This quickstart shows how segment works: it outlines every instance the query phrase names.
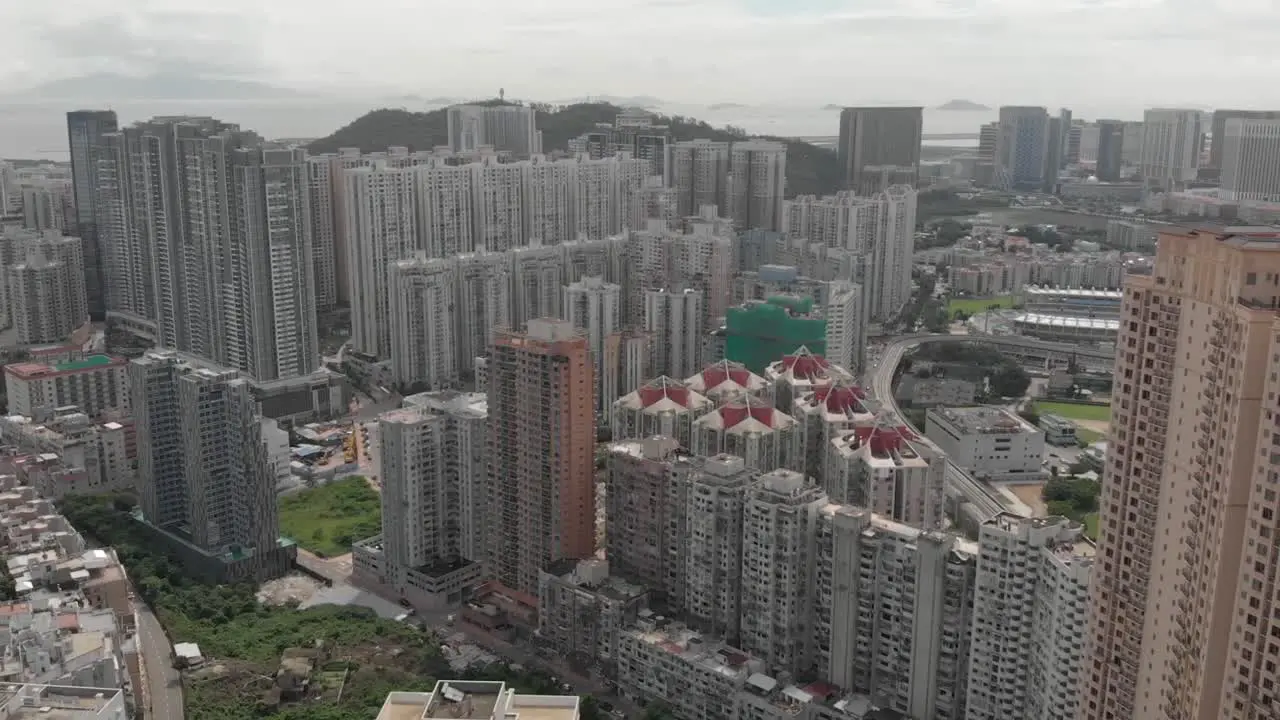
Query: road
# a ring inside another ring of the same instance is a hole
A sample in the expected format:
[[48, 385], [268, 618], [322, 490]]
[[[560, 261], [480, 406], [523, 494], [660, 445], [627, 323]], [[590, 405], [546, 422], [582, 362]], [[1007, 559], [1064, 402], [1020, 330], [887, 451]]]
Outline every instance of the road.
[[182, 720], [184, 713], [183, 697], [180, 673], [174, 668], [171, 646], [157, 618], [145, 604], [139, 602], [134, 605], [138, 631], [135, 636], [142, 664], [147, 694], [147, 717], [159, 720]]
[[[984, 338], [970, 338], [966, 336], [936, 335], [909, 335], [895, 340], [884, 347], [877, 361], [869, 366], [867, 373], [870, 382], [866, 383], [874, 397], [886, 408], [905, 420], [905, 416], [894, 399], [892, 385], [895, 371], [907, 351], [925, 342], [979, 340]], [[981, 514], [990, 517], [1006, 510], [1005, 502], [999, 493], [976, 480], [948, 458], [945, 476], [946, 484], [979, 510]]]

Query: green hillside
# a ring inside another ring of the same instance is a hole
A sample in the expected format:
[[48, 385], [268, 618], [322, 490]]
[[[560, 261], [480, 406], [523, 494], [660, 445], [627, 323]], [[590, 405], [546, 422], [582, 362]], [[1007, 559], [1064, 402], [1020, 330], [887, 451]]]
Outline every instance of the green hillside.
[[[379, 109], [370, 112], [328, 136], [314, 141], [307, 147], [311, 153], [334, 152], [343, 147], [357, 147], [366, 152], [382, 151], [391, 146], [404, 146], [412, 150], [427, 150], [447, 143], [447, 117], [444, 109], [425, 112], [414, 112], [398, 109]], [[825, 195], [839, 190], [842, 174], [835, 152], [801, 141], [762, 136], [787, 143], [787, 196], [803, 194]], [[593, 128], [596, 123], [611, 123], [622, 108], [608, 103], [585, 103], [558, 107], [535, 105], [539, 111], [538, 125], [543, 134], [543, 146], [546, 151], [565, 150], [569, 140]], [[733, 128], [716, 128], [692, 118], [658, 116], [657, 121], [670, 125], [675, 140], [706, 139], [724, 141], [742, 139], [746, 134]]]

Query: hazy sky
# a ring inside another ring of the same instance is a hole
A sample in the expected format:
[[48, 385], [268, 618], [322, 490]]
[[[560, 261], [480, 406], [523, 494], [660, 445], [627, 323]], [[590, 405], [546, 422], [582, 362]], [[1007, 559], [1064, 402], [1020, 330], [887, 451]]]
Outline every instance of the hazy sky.
[[0, 0], [0, 27], [6, 27], [5, 63], [0, 64], [0, 83], [14, 90], [57, 78], [104, 71], [133, 72], [165, 71], [244, 77], [280, 84], [473, 97], [505, 87], [510, 96], [550, 100], [591, 94], [652, 95], [671, 101], [813, 103], [906, 102], [934, 103], [957, 96], [989, 103], [1102, 106], [1189, 103], [1251, 107], [1280, 106], [1280, 0], [484, 0], [449, 2], [438, 0], [223, 0], [203, 4], [185, 0]]

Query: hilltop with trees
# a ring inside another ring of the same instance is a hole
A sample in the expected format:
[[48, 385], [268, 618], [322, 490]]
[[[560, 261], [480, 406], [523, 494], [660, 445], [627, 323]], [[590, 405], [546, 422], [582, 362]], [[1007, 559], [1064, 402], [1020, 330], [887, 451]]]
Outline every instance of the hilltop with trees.
[[[328, 136], [314, 141], [307, 146], [311, 153], [335, 152], [340, 148], [355, 147], [367, 152], [381, 151], [392, 146], [403, 146], [415, 151], [428, 150], [448, 143], [446, 109], [423, 112], [384, 108], [371, 111]], [[703, 121], [685, 117], [655, 115], [654, 123], [670, 125], [673, 140], [680, 141], [704, 138], [715, 141], [731, 141], [757, 137], [787, 144], [787, 193], [789, 197], [803, 194], [824, 195], [839, 191], [842, 180], [842, 171], [835, 152], [803, 141], [771, 136], [752, 136], [742, 129], [733, 127], [716, 128]], [[610, 103], [585, 103], [557, 106], [535, 103], [538, 129], [542, 132], [544, 150], [566, 150], [569, 140], [591, 130], [598, 123], [611, 123], [624, 108]], [[498, 104], [503, 101], [493, 100], [483, 104]]]

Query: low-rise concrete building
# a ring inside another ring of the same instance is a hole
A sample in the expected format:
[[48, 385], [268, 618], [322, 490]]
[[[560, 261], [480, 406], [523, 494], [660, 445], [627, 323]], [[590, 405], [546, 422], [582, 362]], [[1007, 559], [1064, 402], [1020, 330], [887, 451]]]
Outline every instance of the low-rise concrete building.
[[1039, 417], [1039, 425], [1045, 434], [1045, 440], [1048, 444], [1060, 447], [1075, 447], [1078, 443], [1075, 424], [1069, 420], [1060, 416], [1052, 414], [1044, 414]]
[[556, 562], [541, 573], [539, 616], [539, 638], [558, 654], [581, 666], [586, 666], [593, 662], [612, 663], [616, 661], [619, 633], [634, 624], [640, 612], [648, 607], [649, 590], [609, 575], [608, 561], [593, 559], [578, 561], [564, 559]]
[[5, 383], [10, 413], [19, 415], [34, 416], [40, 408], [56, 408], [75, 405], [94, 419], [111, 411], [122, 417], [131, 416], [131, 403], [127, 370], [128, 363], [125, 359], [104, 355], [91, 355], [81, 359], [54, 363], [32, 362], [14, 363], [4, 367]]
[[939, 408], [928, 410], [926, 417], [926, 434], [951, 460], [977, 477], [987, 479], [1029, 479], [1041, 476], [1045, 441], [1044, 432], [1005, 408], [978, 406], [961, 408]]

